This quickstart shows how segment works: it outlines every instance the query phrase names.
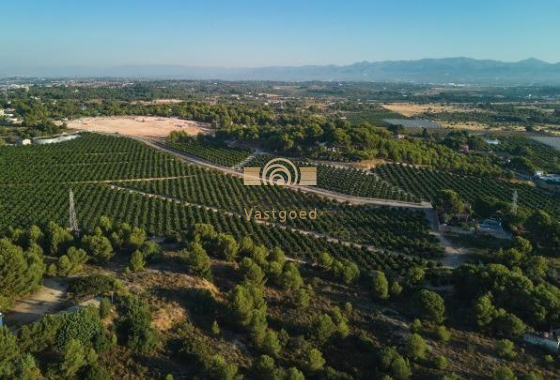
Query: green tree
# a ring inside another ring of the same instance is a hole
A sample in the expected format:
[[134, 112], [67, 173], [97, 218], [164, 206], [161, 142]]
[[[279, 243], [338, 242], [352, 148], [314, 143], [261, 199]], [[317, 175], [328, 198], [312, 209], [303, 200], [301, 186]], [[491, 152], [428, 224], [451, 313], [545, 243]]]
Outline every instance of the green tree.
[[334, 260], [331, 255], [327, 252], [324, 251], [320, 253], [319, 258], [319, 264], [325, 268], [329, 269], [332, 267]]
[[384, 273], [381, 271], [374, 271], [373, 276], [371, 289], [373, 297], [378, 300], [385, 300], [389, 298], [389, 284]]
[[332, 267], [332, 272], [335, 278], [340, 279], [346, 284], [350, 284], [357, 280], [360, 276], [360, 272], [358, 266], [354, 263], [350, 261], [346, 260], [345, 261], [341, 261], [335, 260]]
[[290, 367], [286, 372], [283, 380], [305, 380], [305, 376], [304, 375], [301, 371], [294, 367]]
[[444, 222], [448, 221], [450, 217], [463, 211], [464, 209], [464, 202], [462, 198], [454, 191], [449, 189], [445, 189], [439, 191], [435, 196], [432, 203], [440, 215], [442, 215]]
[[397, 297], [401, 294], [403, 289], [401, 285], [397, 281], [393, 281], [391, 284], [390, 289], [390, 295], [393, 297]]
[[512, 370], [506, 366], [500, 366], [495, 372], [493, 376], [493, 380], [517, 380], [517, 378]]
[[306, 368], [311, 372], [315, 372], [321, 370], [324, 366], [326, 362], [322, 354], [318, 349], [314, 348], [313, 348], [307, 353], [305, 362], [306, 364]]
[[427, 346], [424, 340], [420, 335], [416, 334], [412, 334], [407, 344], [406, 348], [408, 356], [414, 360], [424, 359], [426, 355]]
[[209, 378], [219, 380], [234, 380], [238, 378], [238, 367], [233, 363], [227, 363], [225, 359], [220, 355], [215, 355], [212, 359], [208, 369]]
[[433, 367], [439, 370], [444, 370], [448, 367], [448, 363], [447, 359], [443, 356], [436, 356], [433, 360]]
[[298, 289], [296, 293], [295, 304], [297, 308], [304, 309], [308, 307], [310, 303], [310, 297], [311, 299], [310, 293], [308, 290], [303, 287], [299, 289]]
[[37, 366], [34, 358], [31, 354], [27, 353], [19, 357], [15, 365], [15, 378], [19, 380], [39, 380], [43, 379], [43, 377], [40, 370]]
[[329, 315], [323, 314], [315, 318], [312, 323], [310, 331], [312, 336], [320, 342], [326, 342], [331, 336], [337, 332], [337, 327]]
[[415, 294], [414, 300], [420, 317], [428, 321], [431, 321], [437, 324], [441, 324], [445, 318], [445, 304], [443, 298], [436, 293], [427, 289], [423, 289]]
[[138, 352], [147, 353], [154, 350], [158, 343], [158, 338], [156, 333], [151, 326], [151, 315], [148, 303], [146, 301], [135, 296], [128, 296], [123, 299], [121, 305], [121, 310], [117, 324], [118, 330], [123, 337], [128, 347]]
[[451, 332], [444, 326], [438, 326], [436, 330], [436, 335], [439, 341], [440, 340], [442, 342], [447, 342], [450, 340], [451, 336]]
[[225, 259], [228, 261], [234, 261], [238, 253], [239, 248], [237, 243], [234, 237], [228, 234], [219, 233], [210, 245], [209, 252], [211, 254]]
[[142, 253], [138, 250], [137, 250], [132, 253], [130, 260], [130, 267], [133, 272], [139, 272], [143, 270], [146, 264], [146, 261], [145, 261]]
[[257, 380], [281, 380], [281, 373], [277, 367], [276, 367], [274, 359], [272, 357], [265, 355], [260, 355], [254, 362], [250, 369], [251, 377]]
[[412, 323], [410, 327], [411, 332], [414, 333], [418, 333], [421, 331], [422, 327], [422, 322], [417, 318], [415, 318]]
[[161, 251], [161, 247], [155, 241], [151, 240], [147, 240], [142, 245], [140, 250], [147, 261], [150, 262], [157, 260], [159, 258]]
[[260, 287], [264, 285], [266, 281], [266, 277], [264, 272], [261, 267], [250, 258], [246, 257], [241, 262], [240, 266], [244, 274], [245, 281], [254, 285]]
[[505, 339], [503, 339], [498, 341], [496, 347], [496, 351], [497, 355], [501, 358], [510, 360], [514, 359], [517, 355], [515, 352], [515, 347], [513, 342], [509, 340]]
[[73, 339], [69, 341], [64, 349], [62, 356], [62, 361], [60, 365], [60, 370], [62, 375], [67, 378], [72, 378], [76, 376], [78, 372], [83, 367], [87, 364], [87, 355], [86, 350], [82, 344], [77, 339]]
[[127, 235], [125, 242], [126, 247], [131, 250], [138, 250], [142, 246], [146, 239], [146, 233], [143, 229], [138, 227], [134, 227]]
[[107, 370], [103, 367], [99, 365], [89, 365], [84, 372], [83, 379], [86, 380], [110, 380], [110, 376]]
[[217, 322], [218, 321], [214, 321], [212, 325], [211, 330], [213, 335], [218, 336], [221, 334], [221, 330]]
[[97, 262], [105, 262], [109, 260], [113, 255], [113, 248], [111, 243], [109, 239], [104, 236], [92, 235], [90, 236], [86, 236], [82, 239], [82, 243], [85, 249], [91, 257], [92, 256]]
[[88, 261], [89, 257], [83, 249], [79, 249], [75, 247], [70, 247], [65, 255], [59, 257], [57, 264], [57, 271], [58, 275], [63, 277], [68, 276], [72, 274], [80, 272], [83, 268], [84, 264]]
[[15, 296], [21, 295], [27, 293], [39, 285], [45, 270], [45, 267], [42, 260], [42, 256], [33, 251], [25, 253], [21, 247], [14, 245], [9, 239], [0, 239], [0, 306], [3, 298], [10, 299]]
[[204, 278], [210, 280], [212, 279], [211, 266], [211, 261], [205, 250], [200, 243], [191, 243], [186, 254], [186, 263], [192, 273], [196, 275]]
[[47, 252], [52, 255], [58, 255], [65, 250], [68, 246], [73, 240], [73, 236], [63, 228], [57, 224], [53, 222], [49, 222], [45, 230], [45, 237], [47, 248]]
[[19, 355], [19, 348], [17, 343], [16, 338], [9, 330], [5, 325], [0, 328], [0, 376], [7, 377], [13, 373], [14, 369], [14, 361]]
[[543, 378], [539, 373], [533, 372], [531, 372], [527, 374], [523, 377], [523, 380], [543, 380]]
[[112, 310], [112, 305], [109, 299], [105, 297], [103, 297], [100, 302], [99, 311], [100, 317], [103, 318], [107, 317], [111, 312]]
[[475, 320], [476, 324], [480, 327], [484, 327], [490, 325], [493, 321], [497, 314], [497, 311], [493, 304], [492, 296], [488, 293], [480, 297], [476, 302], [474, 306], [474, 310]]
[[280, 281], [283, 287], [283, 288], [293, 292], [297, 291], [299, 288], [303, 286], [303, 280], [298, 269], [294, 263], [289, 263], [285, 265]]
[[391, 364], [390, 371], [395, 380], [408, 380], [412, 376], [412, 372], [408, 361], [401, 357], [397, 357]]
[[278, 356], [282, 348], [281, 344], [276, 333], [272, 330], [267, 330], [261, 348], [264, 353], [270, 356], [274, 357]]
[[505, 312], [506, 311], [502, 309], [498, 309], [498, 314], [493, 323], [493, 327], [497, 334], [502, 336], [515, 337], [519, 336], [526, 331], [526, 326], [523, 321], [514, 314]]

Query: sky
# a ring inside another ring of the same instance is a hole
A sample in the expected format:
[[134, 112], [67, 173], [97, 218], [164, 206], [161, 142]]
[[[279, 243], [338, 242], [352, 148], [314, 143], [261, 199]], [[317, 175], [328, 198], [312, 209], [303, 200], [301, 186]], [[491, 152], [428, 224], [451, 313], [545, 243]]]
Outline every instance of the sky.
[[337, 0], [217, 1], [129, 0], [5, 1], [1, 3], [0, 42], [0, 67], [107, 67], [127, 65], [172, 65], [218, 67], [296, 66], [303, 65], [348, 64], [363, 61], [406, 60], [465, 56], [471, 58], [516, 61], [532, 57], [549, 62], [560, 62], [560, 1], [490, 0], [423, 0]]

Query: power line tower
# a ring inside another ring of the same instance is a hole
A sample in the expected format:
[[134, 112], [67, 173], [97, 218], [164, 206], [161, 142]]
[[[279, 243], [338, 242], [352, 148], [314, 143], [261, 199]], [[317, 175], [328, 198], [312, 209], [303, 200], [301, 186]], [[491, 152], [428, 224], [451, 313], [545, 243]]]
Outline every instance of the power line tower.
[[79, 229], [76, 214], [73, 191], [70, 188], [69, 193], [69, 214], [70, 228], [71, 232], [75, 233], [79, 233]]
[[517, 190], [514, 190], [513, 193], [512, 202], [511, 211], [513, 215], [516, 215], [518, 207], [518, 194]]

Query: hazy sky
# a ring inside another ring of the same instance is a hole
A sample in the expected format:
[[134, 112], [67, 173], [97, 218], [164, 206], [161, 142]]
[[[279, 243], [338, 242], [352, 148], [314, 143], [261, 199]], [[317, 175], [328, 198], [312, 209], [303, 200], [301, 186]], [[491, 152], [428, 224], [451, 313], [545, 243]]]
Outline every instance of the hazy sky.
[[385, 0], [294, 1], [290, 0], [172, 1], [132, 1], [46, 0], [38, 1], [14, 0], [1, 2], [0, 41], [0, 67], [104, 66], [162, 64], [233, 67], [248, 66], [324, 64], [347, 64], [365, 60], [369, 61], [449, 57], [462, 56], [513, 61], [534, 57], [550, 62], [560, 62], [560, 1], [490, 0], [453, 1]]

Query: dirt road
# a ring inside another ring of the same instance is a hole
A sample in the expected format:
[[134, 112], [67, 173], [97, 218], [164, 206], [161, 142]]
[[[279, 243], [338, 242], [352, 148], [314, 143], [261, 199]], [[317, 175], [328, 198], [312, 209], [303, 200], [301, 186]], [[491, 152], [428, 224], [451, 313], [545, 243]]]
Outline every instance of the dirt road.
[[[431, 204], [427, 202], [417, 203], [375, 198], [369, 198], [353, 196], [333, 192], [315, 187], [310, 187], [298, 185], [283, 185], [286, 187], [303, 192], [312, 193], [341, 202], [347, 202], [353, 204], [370, 204], [394, 207], [406, 208], [423, 210], [432, 208]], [[167, 153], [184, 160], [206, 167], [221, 171], [227, 174], [239, 177], [243, 177], [243, 173], [231, 168], [219, 165], [176, 151], [158, 143], [145, 139], [136, 137], [135, 139], [142, 142], [151, 147]]]
[[48, 313], [55, 313], [62, 309], [66, 300], [68, 287], [68, 283], [65, 279], [50, 278], [46, 278], [42, 287], [38, 290], [26, 298], [17, 302], [10, 312], [7, 312], [5, 318], [5, 324], [11, 328], [36, 321]]

